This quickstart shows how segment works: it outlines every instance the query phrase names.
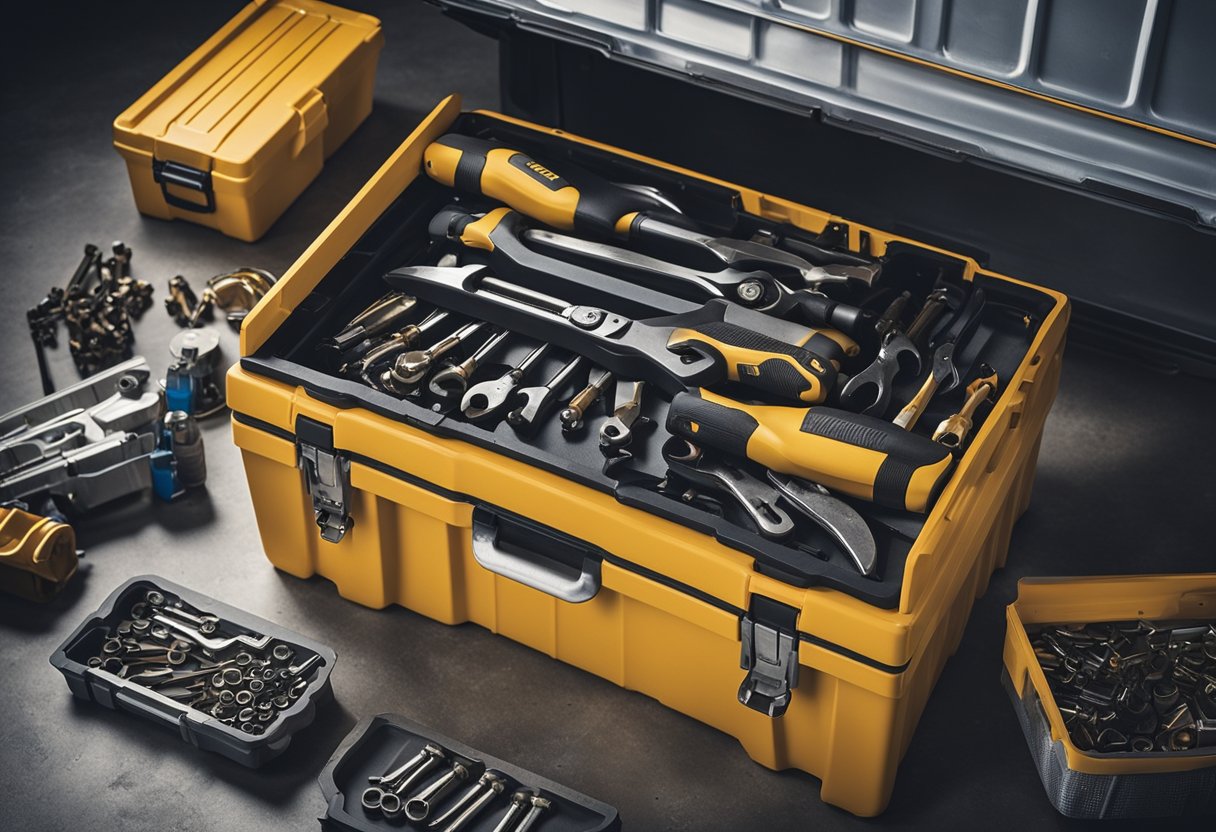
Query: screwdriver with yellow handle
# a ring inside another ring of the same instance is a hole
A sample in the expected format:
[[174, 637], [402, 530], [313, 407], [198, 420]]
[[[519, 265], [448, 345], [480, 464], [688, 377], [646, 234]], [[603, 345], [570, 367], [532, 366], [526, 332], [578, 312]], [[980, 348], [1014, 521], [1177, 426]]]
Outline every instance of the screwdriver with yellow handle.
[[440, 184], [493, 199], [558, 230], [575, 231], [594, 238], [653, 239], [678, 246], [711, 268], [755, 268], [798, 272], [805, 287], [851, 279], [871, 285], [880, 271], [877, 265], [852, 266], [844, 265], [818, 266], [791, 252], [753, 241], [707, 235], [681, 227], [651, 214], [671, 211], [653, 196], [616, 185], [584, 169], [557, 171], [520, 151], [471, 136], [448, 134], [431, 143], [424, 152], [424, 170]]
[[596, 306], [577, 304], [493, 277], [488, 266], [473, 264], [461, 267], [410, 266], [392, 271], [383, 277], [389, 285], [421, 300], [518, 332], [580, 354], [623, 378], [648, 381], [669, 394], [730, 380], [783, 401], [811, 404], [823, 401], [836, 382], [836, 362], [844, 356], [836, 342], [804, 327], [805, 343], [790, 343], [766, 334], [784, 323], [717, 298], [679, 314], [639, 320]]
[[954, 459], [949, 449], [927, 437], [907, 432], [885, 420], [828, 407], [794, 407], [744, 404], [703, 389], [676, 394], [669, 408], [666, 429], [697, 444], [757, 462], [775, 472], [805, 478], [836, 491], [893, 508], [923, 513], [946, 482]]

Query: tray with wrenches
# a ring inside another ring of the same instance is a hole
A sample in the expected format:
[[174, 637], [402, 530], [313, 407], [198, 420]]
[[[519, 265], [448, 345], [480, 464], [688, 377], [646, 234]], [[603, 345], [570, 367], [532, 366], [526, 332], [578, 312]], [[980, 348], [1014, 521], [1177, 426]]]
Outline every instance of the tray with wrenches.
[[436, 733], [397, 714], [381, 714], [360, 721], [334, 753], [318, 780], [328, 807], [321, 826], [327, 830], [355, 830], [363, 832], [402, 827], [449, 832], [602, 832], [621, 828], [616, 809], [573, 790]]
[[296, 732], [312, 723], [317, 706], [332, 699], [330, 675], [337, 657], [332, 648], [156, 576], [139, 576], [121, 585], [67, 638], [51, 658], [51, 664], [63, 674], [75, 696], [177, 728], [183, 741], [256, 768], [285, 751]]

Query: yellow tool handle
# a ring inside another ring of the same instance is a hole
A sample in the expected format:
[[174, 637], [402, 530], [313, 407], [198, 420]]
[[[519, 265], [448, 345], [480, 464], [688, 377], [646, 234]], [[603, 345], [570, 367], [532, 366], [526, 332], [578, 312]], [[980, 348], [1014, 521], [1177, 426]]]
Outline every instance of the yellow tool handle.
[[613, 184], [582, 169], [568, 177], [538, 162], [522, 152], [470, 136], [448, 134], [436, 140], [424, 151], [424, 169], [431, 178], [444, 185], [497, 200], [530, 217], [558, 229], [579, 231], [601, 238], [627, 234], [638, 213], [654, 207], [645, 196]]
[[896, 426], [908, 431], [912, 430], [935, 393], [939, 384], [932, 371], [926, 378], [921, 387], [912, 399], [902, 408], [893, 421]]
[[759, 390], [785, 401], [811, 404], [823, 401], [834, 384], [837, 376], [836, 366], [816, 353], [802, 347], [791, 345], [750, 329], [722, 321], [713, 321], [674, 329], [667, 343], [667, 349], [678, 352], [692, 351], [720, 357], [728, 380]]
[[774, 471], [806, 478], [833, 490], [890, 507], [924, 513], [947, 480], [953, 460], [950, 450], [926, 437], [906, 432], [885, 420], [828, 407], [802, 408], [745, 404], [703, 390], [677, 394], [670, 405], [667, 421], [668, 430], [693, 442], [754, 461]]

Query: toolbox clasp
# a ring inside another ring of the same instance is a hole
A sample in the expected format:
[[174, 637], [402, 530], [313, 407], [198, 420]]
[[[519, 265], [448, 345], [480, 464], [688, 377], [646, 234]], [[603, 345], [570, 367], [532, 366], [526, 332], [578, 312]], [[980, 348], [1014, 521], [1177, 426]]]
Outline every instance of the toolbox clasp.
[[739, 702], [772, 718], [783, 716], [790, 703], [792, 689], [797, 686], [799, 662], [799, 640], [796, 625], [798, 610], [760, 596], [753, 596], [751, 609], [740, 619], [741, 653], [740, 666], [748, 672], [738, 691]]
[[[201, 213], [213, 213], [216, 209], [215, 195], [210, 171], [197, 168], [182, 163], [152, 159], [152, 170], [154, 182], [160, 185], [165, 203], [184, 210]], [[199, 203], [182, 197], [172, 193], [169, 189], [170, 185], [201, 193], [205, 202]]]
[[335, 449], [332, 442], [332, 427], [299, 415], [296, 424], [298, 465], [304, 474], [306, 487], [311, 499], [315, 517], [322, 539], [337, 544], [354, 524], [348, 510], [350, 502], [350, 461], [345, 455]]

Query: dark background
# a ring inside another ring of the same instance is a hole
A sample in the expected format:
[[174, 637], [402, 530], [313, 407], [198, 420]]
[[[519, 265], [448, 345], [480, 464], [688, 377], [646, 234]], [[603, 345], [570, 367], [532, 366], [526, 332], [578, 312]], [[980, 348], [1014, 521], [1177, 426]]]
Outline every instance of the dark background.
[[[1139, 363], [1071, 344], [1061, 392], [1046, 428], [1033, 507], [1015, 530], [1008, 564], [977, 604], [959, 651], [946, 667], [902, 765], [889, 811], [877, 820], [861, 821], [819, 801], [817, 780], [799, 773], [774, 773], [750, 761], [734, 740], [649, 700], [469, 625], [449, 628], [398, 608], [377, 612], [343, 601], [323, 579], [303, 581], [276, 573], [261, 553], [241, 464], [224, 417], [205, 424], [209, 474], [207, 491], [170, 506], [142, 498], [127, 500], [77, 525], [86, 554], [81, 576], [54, 602], [43, 607], [0, 596], [0, 827], [26, 831], [86, 828], [146, 830], [313, 829], [324, 806], [314, 777], [358, 717], [391, 710], [619, 807], [627, 829], [815, 829], [906, 828], [1072, 829], [1087, 825], [1061, 819], [1046, 800], [999, 679], [1005, 610], [1021, 576], [1214, 570], [1210, 531], [1216, 451], [1210, 438], [1216, 389], [1211, 381], [1156, 374]], [[497, 106], [497, 46], [420, 3], [360, 1], [359, 9], [382, 17], [386, 41], [377, 75], [375, 111], [260, 243], [248, 245], [195, 225], [141, 218], [134, 208], [123, 164], [111, 145], [111, 120], [240, 8], [241, 2], [41, 4], [10, 15], [4, 32], [0, 170], [0, 412], [39, 397], [40, 387], [23, 312], [71, 274], [86, 242], [126, 241], [134, 249], [133, 272], [157, 287], [156, 304], [137, 327], [138, 348], [161, 373], [175, 326], [159, 307], [167, 278], [182, 273], [198, 287], [212, 274], [250, 264], [282, 273], [441, 96], [460, 90], [468, 108]], [[332, 679], [337, 699], [282, 757], [258, 772], [191, 749], [160, 727], [74, 699], [46, 659], [62, 639], [118, 584], [143, 572], [159, 574], [330, 644], [340, 656]], [[52, 355], [53, 375], [62, 387], [76, 378], [65, 348]], [[227, 358], [237, 357], [236, 335], [222, 328]]]

